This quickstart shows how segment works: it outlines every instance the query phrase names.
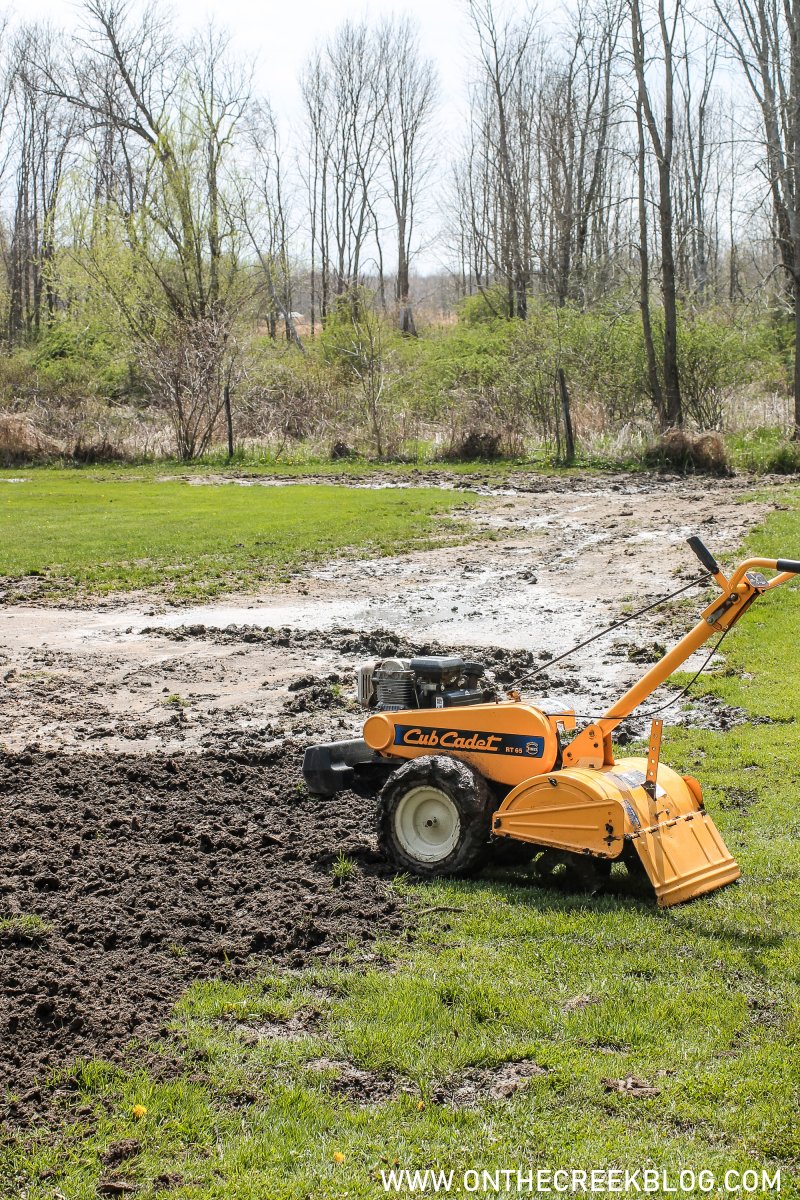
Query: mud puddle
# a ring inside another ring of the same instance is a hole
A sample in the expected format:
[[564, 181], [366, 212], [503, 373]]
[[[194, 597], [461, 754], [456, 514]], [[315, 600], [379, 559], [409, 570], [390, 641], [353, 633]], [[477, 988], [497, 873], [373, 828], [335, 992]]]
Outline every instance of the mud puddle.
[[[348, 703], [360, 650], [352, 631], [375, 635], [383, 629], [418, 652], [434, 644], [446, 651], [463, 647], [476, 657], [496, 657], [497, 651], [529, 651], [535, 664], [588, 637], [629, 610], [647, 603], [700, 574], [684, 538], [699, 532], [722, 560], [771, 506], [742, 500], [743, 485], [734, 480], [705, 484], [621, 477], [531, 481], [531, 490], [489, 499], [468, 517], [483, 537], [469, 544], [395, 557], [324, 564], [297, 576], [289, 587], [213, 605], [169, 608], [157, 600], [133, 604], [120, 597], [94, 609], [0, 605], [0, 743], [13, 750], [27, 746], [141, 752], [198, 749], [255, 738], [263, 747], [284, 737], [347, 736], [358, 727], [358, 715]], [[683, 631], [701, 602], [700, 591], [693, 593], [695, 608], [665, 619], [659, 612], [621, 630], [540, 676], [530, 698], [547, 693], [589, 715], [603, 709], [643, 671], [640, 657]], [[290, 708], [292, 681], [310, 674], [333, 701], [320, 719], [320, 705]]]

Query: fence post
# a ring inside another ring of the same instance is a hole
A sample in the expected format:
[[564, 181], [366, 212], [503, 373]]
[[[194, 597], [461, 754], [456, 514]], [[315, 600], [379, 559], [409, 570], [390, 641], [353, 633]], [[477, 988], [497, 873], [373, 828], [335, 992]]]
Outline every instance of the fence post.
[[234, 452], [234, 441], [232, 415], [230, 396], [230, 386], [227, 382], [224, 387], [223, 396], [227, 431], [228, 453], [228, 458], [232, 459]]
[[570, 399], [563, 367], [559, 367], [557, 373], [565, 435], [565, 463], [570, 466], [574, 461], [575, 455], [575, 447], [570, 405]]

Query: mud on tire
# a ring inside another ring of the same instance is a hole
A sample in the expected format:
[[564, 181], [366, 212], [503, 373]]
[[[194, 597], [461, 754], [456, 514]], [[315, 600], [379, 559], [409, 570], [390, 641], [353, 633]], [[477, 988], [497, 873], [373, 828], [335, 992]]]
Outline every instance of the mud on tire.
[[422, 877], [471, 874], [483, 865], [488, 855], [491, 818], [495, 802], [486, 782], [479, 772], [464, 762], [444, 756], [425, 756], [408, 762], [396, 771], [382, 789], [379, 798], [378, 833], [381, 850], [389, 862], [401, 869]]

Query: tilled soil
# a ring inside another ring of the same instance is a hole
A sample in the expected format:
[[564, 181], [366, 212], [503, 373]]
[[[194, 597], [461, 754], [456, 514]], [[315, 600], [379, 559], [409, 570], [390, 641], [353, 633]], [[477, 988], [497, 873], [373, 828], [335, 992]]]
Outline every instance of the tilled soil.
[[[117, 1059], [130, 1040], [151, 1038], [168, 1020], [173, 1003], [192, 980], [205, 977], [234, 977], [274, 962], [295, 967], [326, 956], [349, 938], [361, 943], [404, 926], [403, 910], [383, 879], [372, 836], [373, 802], [348, 792], [326, 801], [311, 799], [301, 786], [300, 748], [288, 744], [280, 752], [168, 757], [70, 755], [42, 752], [0, 756], [0, 820], [7, 834], [0, 842], [0, 911], [40, 915], [48, 928], [33, 937], [13, 928], [0, 934], [0, 1092], [20, 1096], [0, 1108], [10, 1120], [24, 1120], [47, 1100], [39, 1086], [49, 1072], [85, 1055]], [[340, 850], [357, 861], [357, 869], [349, 879], [336, 883], [330, 868]]]

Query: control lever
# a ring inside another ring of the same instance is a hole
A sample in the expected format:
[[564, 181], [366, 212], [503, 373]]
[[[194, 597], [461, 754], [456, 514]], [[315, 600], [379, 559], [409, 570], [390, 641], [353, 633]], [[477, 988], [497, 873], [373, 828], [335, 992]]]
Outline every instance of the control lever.
[[688, 539], [688, 544], [702, 565], [710, 574], [715, 575], [719, 574], [721, 569], [714, 557], [699, 537], [693, 536]]

